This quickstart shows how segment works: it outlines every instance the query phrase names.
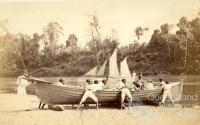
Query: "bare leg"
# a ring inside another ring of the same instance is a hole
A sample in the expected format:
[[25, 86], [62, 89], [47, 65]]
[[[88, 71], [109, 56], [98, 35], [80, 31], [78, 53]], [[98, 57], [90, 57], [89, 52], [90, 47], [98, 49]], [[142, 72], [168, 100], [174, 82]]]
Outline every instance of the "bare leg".
[[168, 94], [167, 90], [164, 90], [162, 99], [161, 103], [164, 104], [167, 96]]
[[121, 92], [121, 108], [119, 109], [123, 109], [124, 108], [125, 109], [124, 101], [125, 99], [125, 94], [123, 90]]
[[96, 103], [96, 108], [99, 109], [98, 104], [98, 100]]
[[85, 102], [85, 101], [88, 97], [88, 93], [90, 92], [86, 91], [85, 92], [78, 106], [77, 110], [79, 110], [79, 109], [83, 102]]
[[76, 110], [80, 110], [79, 109], [82, 104], [82, 101], [81, 101], [78, 106]]

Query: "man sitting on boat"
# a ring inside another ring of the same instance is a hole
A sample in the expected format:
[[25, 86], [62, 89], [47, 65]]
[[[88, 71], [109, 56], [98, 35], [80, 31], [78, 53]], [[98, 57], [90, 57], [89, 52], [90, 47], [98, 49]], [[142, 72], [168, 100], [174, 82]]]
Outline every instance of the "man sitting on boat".
[[136, 73], [137, 72], [133, 71], [132, 76], [132, 81], [135, 81], [136, 79]]
[[153, 81], [151, 79], [147, 81], [144, 85], [144, 90], [154, 90], [154, 88]]
[[142, 80], [142, 76], [140, 75], [139, 74], [138, 78], [134, 83], [137, 88], [138, 86], [138, 89], [143, 90], [144, 88], [144, 83], [146, 82]]
[[125, 97], [128, 97], [129, 105], [130, 106], [132, 102], [132, 96], [130, 91], [127, 85], [126, 84], [126, 79], [122, 79], [122, 81], [114, 87], [117, 88], [115, 89], [121, 90], [121, 109], [124, 108], [125, 108], [125, 103], [124, 105]]
[[83, 97], [82, 97], [77, 109], [78, 110], [82, 104], [83, 103], [85, 102], [87, 98], [91, 98], [92, 100], [96, 102], [96, 106], [98, 110], [98, 100], [94, 93], [95, 93], [96, 89], [97, 90], [94, 85], [91, 84], [93, 84], [91, 80], [87, 80], [85, 81], [89, 84], [87, 86], [86, 84], [84, 95], [83, 93]]
[[109, 88], [106, 83], [108, 82], [106, 81], [108, 80], [104, 79], [99, 83], [100, 89], [100, 90], [109, 89]]
[[171, 92], [171, 88], [176, 85], [181, 83], [182, 81], [181, 82], [177, 82], [169, 84], [168, 80], [167, 82], [166, 80], [165, 84], [162, 85], [163, 90], [163, 94], [161, 104], [162, 106], [164, 104], [167, 97], [169, 97], [169, 98], [174, 105], [174, 100], [173, 100]]
[[64, 86], [64, 80], [63, 79], [59, 79], [59, 82], [53, 84], [53, 85], [60, 86]]
[[94, 84], [91, 84], [91, 87], [94, 92], [98, 90], [101, 90], [102, 89], [100, 85], [98, 80], [94, 80]]

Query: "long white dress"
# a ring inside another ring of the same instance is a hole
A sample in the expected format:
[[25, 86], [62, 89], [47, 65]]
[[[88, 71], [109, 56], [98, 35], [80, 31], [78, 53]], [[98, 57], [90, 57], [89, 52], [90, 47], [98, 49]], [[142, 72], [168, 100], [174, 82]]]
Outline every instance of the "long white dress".
[[25, 76], [19, 76], [16, 83], [18, 85], [17, 89], [17, 93], [19, 101], [17, 101], [21, 104], [19, 105], [22, 105], [25, 110], [26, 108], [26, 110], [30, 108], [31, 102], [28, 96], [26, 91], [26, 87], [30, 85], [30, 83], [26, 78], [25, 80]]

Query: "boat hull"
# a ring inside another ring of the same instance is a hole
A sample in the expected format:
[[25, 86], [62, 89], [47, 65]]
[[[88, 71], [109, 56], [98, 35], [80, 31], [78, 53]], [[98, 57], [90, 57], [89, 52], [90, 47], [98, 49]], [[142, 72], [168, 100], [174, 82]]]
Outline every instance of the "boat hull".
[[[50, 84], [46, 82], [37, 81], [36, 86], [36, 94], [41, 101], [42, 102], [48, 104], [78, 104], [80, 101], [84, 93], [84, 90], [79, 88], [66, 86], [58, 86]], [[151, 102], [159, 102], [162, 98], [162, 89], [158, 89], [160, 88], [153, 90], [132, 91], [131, 92], [131, 93], [133, 97], [133, 101], [142, 102], [146, 101]], [[105, 90], [103, 91], [98, 91], [94, 94], [97, 96], [99, 103], [111, 103], [109, 104], [115, 103], [119, 103], [120, 101], [120, 91]], [[174, 97], [174, 101], [176, 102], [181, 100], [180, 99], [182, 94], [182, 89], [183, 89], [181, 85], [179, 85], [172, 88], [172, 96]], [[87, 99], [85, 103], [94, 103], [91, 99]]]

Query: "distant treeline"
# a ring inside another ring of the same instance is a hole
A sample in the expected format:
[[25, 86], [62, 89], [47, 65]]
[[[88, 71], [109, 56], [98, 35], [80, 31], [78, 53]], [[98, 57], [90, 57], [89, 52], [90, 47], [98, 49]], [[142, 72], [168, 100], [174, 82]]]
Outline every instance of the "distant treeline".
[[[116, 31], [109, 37], [102, 39], [101, 36], [100, 27], [96, 15], [92, 16], [93, 21], [89, 23], [90, 32], [91, 38], [83, 48], [79, 47], [77, 42], [80, 42], [75, 34], [70, 34], [64, 45], [59, 45], [58, 43], [59, 39], [62, 34], [63, 28], [56, 22], [51, 22], [42, 29], [42, 34], [36, 33], [31, 36], [19, 33], [15, 34], [10, 33], [6, 27], [7, 21], [2, 19], [0, 23], [0, 77], [9, 77], [21, 75], [25, 67], [33, 76], [81, 76], [96, 65], [100, 65], [109, 57], [120, 42], [115, 35]], [[133, 40], [129, 45], [119, 47], [118, 56], [118, 63], [126, 56], [127, 58], [130, 71], [141, 72], [145, 75], [155, 75], [160, 73], [181, 74], [179, 73], [192, 74], [200, 74], [200, 14], [192, 20], [189, 20], [185, 17], [181, 17], [178, 23], [173, 25], [166, 23], [161, 25], [159, 29], [155, 29], [150, 41], [142, 42], [141, 44], [140, 39], [148, 28], [144, 28], [141, 26], [136, 27], [134, 32], [137, 37], [137, 40]], [[179, 28], [175, 34], [171, 34], [170, 29], [175, 25]]]

